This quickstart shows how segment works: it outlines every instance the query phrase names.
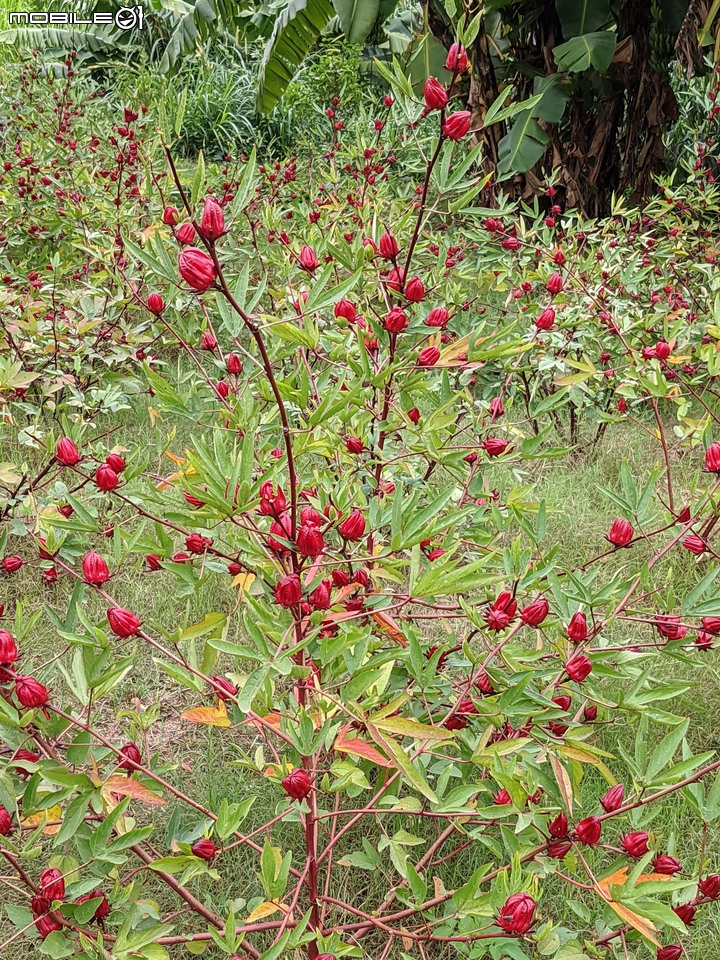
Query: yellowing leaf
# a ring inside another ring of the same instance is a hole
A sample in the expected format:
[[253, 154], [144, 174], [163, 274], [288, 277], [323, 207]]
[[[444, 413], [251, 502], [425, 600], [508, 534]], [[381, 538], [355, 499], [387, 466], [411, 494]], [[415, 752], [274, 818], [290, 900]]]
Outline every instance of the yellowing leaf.
[[126, 797], [131, 797], [152, 806], [164, 806], [166, 802], [162, 797], [148, 789], [145, 785], [136, 780], [120, 775], [113, 775], [107, 779], [103, 785], [102, 790], [104, 795], [116, 794]]
[[370, 760], [376, 764], [381, 766], [390, 768], [395, 766], [385, 758], [377, 749], [370, 744], [358, 738], [352, 738], [346, 739], [346, 733], [351, 727], [347, 724], [340, 732], [334, 744], [334, 750], [346, 753]]
[[46, 835], [55, 835], [61, 830], [62, 824], [54, 821], [62, 821], [62, 810], [60, 805], [54, 805], [46, 810], [40, 811], [29, 816], [21, 821], [21, 827], [31, 829], [36, 828], [42, 824], [49, 824], [43, 827], [42, 833]]
[[568, 774], [562, 763], [554, 754], [550, 754], [550, 761], [562, 796], [569, 814], [572, 818], [573, 812], [573, 794], [572, 783]]
[[407, 641], [404, 634], [394, 619], [382, 612], [377, 612], [373, 614], [373, 619], [383, 632], [392, 639], [403, 647], [407, 647]]
[[618, 915], [623, 921], [631, 926], [635, 929], [644, 937], [656, 946], [660, 947], [660, 943], [654, 935], [657, 931], [656, 926], [648, 919], [640, 916], [623, 905], [611, 900], [609, 905]]
[[256, 578], [254, 574], [242, 572], [233, 578], [233, 586], [239, 587], [239, 593], [244, 593], [248, 592]]
[[266, 918], [273, 915], [278, 912], [287, 913], [289, 908], [284, 904], [279, 903], [275, 901], [267, 901], [260, 904], [252, 910], [250, 914], [245, 919], [245, 923], [252, 923]]
[[223, 701], [219, 701], [217, 706], [213, 707], [206, 707], [204, 706], [192, 708], [182, 713], [181, 717], [190, 722], [203, 724], [220, 727], [231, 727], [231, 722], [227, 714], [227, 710]]

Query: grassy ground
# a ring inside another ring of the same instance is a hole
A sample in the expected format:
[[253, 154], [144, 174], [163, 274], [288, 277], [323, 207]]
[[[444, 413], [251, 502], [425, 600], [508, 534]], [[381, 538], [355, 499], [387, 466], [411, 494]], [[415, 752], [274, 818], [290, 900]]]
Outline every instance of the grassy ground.
[[[238, 760], [242, 751], [252, 753], [257, 745], [251, 732], [237, 740], [223, 732], [195, 728], [178, 718], [180, 710], [199, 700], [188, 691], [178, 699], [177, 686], [164, 675], [146, 649], [138, 645], [139, 666], [102, 708], [103, 725], [108, 736], [122, 740], [123, 721], [118, 719], [120, 711], [160, 703], [160, 720], [148, 731], [148, 746], [175, 768], [168, 777], [201, 803], [215, 808], [223, 797], [237, 801], [255, 792], [254, 823], [273, 816], [278, 795], [272, 787], [258, 793], [257, 779], [231, 761]], [[576, 454], [560, 460], [542, 462], [523, 481], [535, 483], [537, 496], [546, 499], [549, 512], [547, 542], [558, 545], [562, 564], [572, 565], [587, 557], [589, 544], [601, 549], [602, 538], [618, 511], [598, 486], [617, 488], [620, 463], [626, 457], [639, 483], [649, 474], [657, 459], [657, 447], [638, 429], [628, 426], [610, 430], [593, 461]], [[191, 600], [178, 599], [169, 578], [152, 576], [137, 570], [112, 583], [116, 597], [142, 612], [145, 623], [171, 630], [182, 624], [195, 622], [210, 610], [233, 611], [237, 598], [228, 578], [211, 577]], [[690, 739], [694, 751], [715, 749], [720, 718], [720, 681], [713, 654], [695, 657], [695, 668], [666, 659], [661, 669], [666, 677], [693, 678], [695, 689], [667, 708], [691, 718]], [[233, 907], [241, 917], [249, 900], [260, 895], [257, 856], [239, 848], [221, 864], [226, 883], [201, 882], [193, 888], [220, 915]], [[12, 580], [0, 578], [0, 603], [9, 603], [14, 596], [25, 596], [26, 614], [43, 608], [44, 603], [62, 613], [67, 593], [61, 586], [37, 589], [38, 575], [28, 570]], [[697, 826], [688, 830], [671, 802], [656, 809], [651, 829], [672, 846], [675, 839], [689, 870], [698, 851]], [[377, 902], [395, 878], [388, 862], [374, 872], [347, 874], [355, 886], [342, 892], [348, 900], [363, 907]], [[28, 668], [33, 669], [59, 652], [59, 640], [47, 618], [41, 618], [26, 648]], [[688, 952], [691, 960], [711, 957], [720, 938], [720, 920], [715, 910], [706, 910]], [[549, 882], [542, 906], [543, 913], [572, 921], [572, 911], [580, 912], [593, 895], [579, 892], [574, 904], [567, 903], [566, 888]], [[680, 585], [697, 578], [696, 561], [689, 554], [669, 560], [654, 572], [658, 583], [672, 580]], [[474, 867], [487, 860], [487, 851], [478, 843], [442, 875], [447, 887], [461, 884]], [[610, 724], [604, 737], [603, 747], [616, 755], [619, 742], [632, 749], [636, 729]], [[713, 825], [705, 840], [711, 866], [720, 867], [720, 837]], [[288, 823], [273, 836], [285, 849], [298, 846], [298, 827]], [[672, 464], [678, 489], [691, 486], [691, 467], [681, 462]], [[2, 954], [21, 960], [36, 954], [14, 941]], [[126, 429], [128, 441], [149, 430], [143, 415]], [[350, 834], [337, 856], [360, 848], [360, 836]], [[497, 468], [490, 485], [508, 484], [508, 477]], [[198, 820], [188, 811], [181, 822], [187, 828], [197, 827]], [[103, 608], [90, 602], [86, 613], [101, 619]], [[622, 777], [622, 762], [618, 759], [609, 765]], [[163, 831], [157, 832], [155, 844], [163, 850]], [[158, 459], [158, 472], [167, 472], [167, 464]], [[631, 626], [617, 628], [627, 640]], [[9, 932], [0, 926], [0, 944]], [[160, 825], [167, 813], [153, 819]]]

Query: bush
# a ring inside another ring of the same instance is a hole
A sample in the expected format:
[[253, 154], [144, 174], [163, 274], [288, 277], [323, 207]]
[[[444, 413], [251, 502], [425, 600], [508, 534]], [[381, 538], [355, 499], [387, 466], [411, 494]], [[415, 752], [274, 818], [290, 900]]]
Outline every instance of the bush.
[[[7, 908], [16, 933], [50, 956], [167, 958], [189, 952], [241, 957], [403, 955], [490, 957], [679, 957], [720, 893], [716, 859], [720, 760], [693, 735], [687, 695], [714, 655], [720, 623], [714, 531], [718, 507], [716, 253], [711, 242], [719, 195], [707, 178], [662, 193], [645, 212], [619, 209], [607, 223], [588, 223], [554, 205], [487, 210], [477, 205], [487, 184], [462, 133], [464, 119], [416, 103], [402, 78], [366, 127], [346, 139], [342, 106], [329, 103], [322, 162], [258, 164], [255, 157], [187, 171], [156, 139], [157, 117], [128, 109], [109, 128], [98, 97], [85, 110], [73, 93], [75, 78], [53, 79], [32, 66], [24, 72], [6, 136], [13, 149], [1, 185], [8, 228], [3, 247], [5, 329], [0, 394], [13, 437], [3, 466], [2, 582], [0, 851], [26, 899]], [[658, 460], [641, 478], [623, 458], [601, 486], [612, 522], [571, 532], [569, 545], [549, 536], [568, 504], [537, 496], [543, 474], [562, 459], [571, 472], [613, 435], [649, 436]]]

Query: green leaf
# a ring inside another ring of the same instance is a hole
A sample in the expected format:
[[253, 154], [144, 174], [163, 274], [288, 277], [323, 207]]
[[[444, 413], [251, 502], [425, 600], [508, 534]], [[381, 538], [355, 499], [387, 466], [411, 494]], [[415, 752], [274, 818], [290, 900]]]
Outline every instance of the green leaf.
[[377, 20], [380, 6], [380, 0], [333, 0], [333, 4], [340, 18], [341, 25], [347, 42], [352, 43], [360, 43], [364, 42], [372, 30]]
[[526, 110], [531, 111], [542, 99], [542, 94], [540, 93], [522, 101], [516, 102], [512, 102], [506, 107], [502, 107], [506, 100], [504, 92], [494, 102], [488, 110], [485, 116], [483, 124], [487, 127], [518, 115]]
[[549, 135], [543, 130], [532, 116], [532, 111], [527, 111], [517, 117], [510, 130], [501, 140], [498, 146], [499, 154], [499, 173], [502, 178], [517, 173], [524, 173], [531, 169], [541, 158], [549, 139]]
[[261, 61], [257, 83], [257, 105], [260, 112], [268, 113], [281, 98], [297, 69], [315, 45], [323, 31], [334, 15], [335, 11], [329, 0], [290, 0], [275, 22], [271, 36], [267, 44]]
[[616, 48], [617, 38], [615, 34], [609, 31], [602, 31], [583, 34], [555, 47], [553, 52], [554, 58], [559, 69], [568, 71], [572, 73], [582, 72], [592, 66], [602, 73], [607, 70], [612, 60]]
[[556, 10], [562, 25], [563, 36], [568, 39], [598, 30], [607, 24], [610, 17], [610, 9], [609, 0], [555, 0]]

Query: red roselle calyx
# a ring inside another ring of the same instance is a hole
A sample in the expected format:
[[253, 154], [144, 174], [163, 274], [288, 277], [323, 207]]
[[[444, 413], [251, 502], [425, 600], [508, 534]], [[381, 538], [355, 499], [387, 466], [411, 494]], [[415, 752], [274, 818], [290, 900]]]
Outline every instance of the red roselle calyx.
[[212, 197], [208, 197], [205, 202], [200, 224], [200, 228], [205, 239], [210, 241], [214, 241], [220, 238], [225, 232], [224, 215], [219, 203]]
[[91, 550], [83, 559], [82, 563], [84, 579], [87, 583], [98, 585], [103, 583], [110, 579], [110, 574], [108, 566], [104, 559], [97, 553]]
[[120, 481], [117, 473], [107, 464], [103, 463], [98, 468], [95, 473], [95, 483], [99, 490], [103, 492], [109, 492], [118, 487]]
[[78, 449], [74, 441], [66, 437], [62, 437], [57, 443], [55, 456], [57, 461], [64, 466], [75, 466], [81, 459]]
[[654, 872], [671, 876], [682, 871], [682, 865], [680, 861], [668, 854], [659, 853], [652, 862], [652, 867]]
[[14, 637], [7, 631], [0, 629], [0, 664], [7, 665], [11, 664], [17, 660], [19, 655], [17, 644]]
[[308, 796], [312, 790], [313, 786], [311, 778], [303, 768], [294, 768], [282, 781], [281, 785], [289, 797], [294, 800], [301, 800]]
[[123, 608], [116, 607], [110, 608], [107, 612], [107, 618], [112, 632], [121, 638], [127, 638], [133, 636], [138, 633], [141, 625], [140, 619], [131, 611]]
[[465, 110], [452, 113], [445, 121], [441, 132], [452, 141], [458, 141], [465, 137], [470, 130], [471, 122], [471, 115], [470, 111]]
[[365, 520], [362, 512], [359, 508], [355, 508], [346, 519], [341, 522], [337, 527], [338, 531], [343, 538], [350, 541], [356, 541], [362, 538], [366, 530]]
[[569, 678], [575, 682], [582, 683], [592, 671], [592, 663], [588, 657], [584, 655], [574, 657], [565, 664], [565, 670]]
[[279, 581], [275, 588], [275, 600], [281, 606], [287, 608], [297, 605], [300, 601], [302, 597], [302, 589], [300, 579], [296, 574], [290, 574]]
[[617, 547], [625, 547], [632, 541], [634, 534], [634, 529], [630, 523], [625, 518], [619, 518], [614, 521], [606, 538], [611, 544]]
[[211, 258], [203, 251], [195, 247], [189, 247], [181, 251], [178, 258], [178, 268], [182, 277], [191, 288], [198, 292], [203, 292], [214, 282], [216, 274], [215, 266]]
[[149, 294], [147, 300], [147, 308], [152, 313], [159, 316], [163, 312], [165, 305], [162, 296], [154, 291], [153, 293]]
[[215, 843], [211, 839], [203, 838], [197, 841], [192, 845], [191, 850], [194, 856], [206, 861], [212, 860], [215, 856], [217, 851]]
[[65, 885], [62, 872], [54, 867], [43, 871], [40, 876], [40, 887], [44, 895], [51, 901], [62, 901], [65, 895]]
[[589, 846], [595, 845], [599, 841], [602, 830], [602, 823], [596, 816], [591, 816], [579, 822], [575, 828], [575, 833], [578, 840], [582, 843]]
[[120, 769], [131, 771], [137, 768], [135, 766], [141, 764], [141, 755], [137, 745], [131, 742], [126, 744], [121, 748], [118, 760], [118, 765]]
[[601, 805], [606, 812], [612, 812], [618, 809], [622, 806], [624, 799], [624, 785], [618, 784], [608, 790], [600, 800]]
[[426, 80], [423, 93], [425, 103], [427, 110], [441, 110], [447, 105], [448, 99], [448, 95], [446, 89], [436, 78], [431, 76]]
[[495, 920], [496, 924], [504, 931], [509, 934], [524, 934], [529, 930], [533, 922], [536, 905], [535, 901], [527, 893], [519, 893], [511, 896], [506, 900]]
[[45, 686], [31, 676], [17, 676], [15, 679], [15, 694], [18, 700], [23, 707], [30, 708], [41, 707], [48, 703], [50, 699], [49, 692]]
[[549, 605], [547, 600], [543, 596], [520, 610], [520, 617], [523, 622], [530, 626], [539, 626], [547, 617], [549, 610]]
[[624, 835], [621, 840], [623, 847], [628, 855], [636, 859], [642, 858], [648, 851], [648, 843], [649, 837], [647, 833], [643, 831], [639, 831]]
[[577, 643], [585, 641], [588, 635], [586, 614], [582, 612], [576, 612], [570, 620], [566, 629], [567, 636], [572, 642]]

